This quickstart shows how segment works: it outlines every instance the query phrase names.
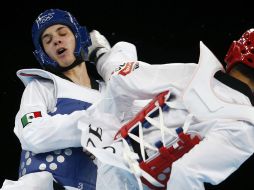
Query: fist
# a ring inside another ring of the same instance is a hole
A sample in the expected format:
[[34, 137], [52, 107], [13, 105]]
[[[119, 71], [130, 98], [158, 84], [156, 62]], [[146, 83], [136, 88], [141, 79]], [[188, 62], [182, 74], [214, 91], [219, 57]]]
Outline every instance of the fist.
[[107, 39], [101, 34], [96, 30], [94, 30], [90, 32], [90, 36], [92, 44], [92, 45], [88, 47], [88, 57], [89, 61], [96, 62], [99, 57], [103, 54], [110, 50], [111, 48], [111, 47]]

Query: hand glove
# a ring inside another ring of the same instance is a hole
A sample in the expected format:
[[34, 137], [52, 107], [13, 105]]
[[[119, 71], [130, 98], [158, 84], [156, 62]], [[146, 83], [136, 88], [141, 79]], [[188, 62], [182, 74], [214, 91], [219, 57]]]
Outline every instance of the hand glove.
[[105, 53], [109, 51], [111, 48], [111, 47], [107, 39], [101, 34], [96, 30], [94, 30], [90, 32], [90, 36], [92, 44], [92, 45], [88, 47], [88, 59], [91, 63], [92, 62], [96, 63], [101, 56]]

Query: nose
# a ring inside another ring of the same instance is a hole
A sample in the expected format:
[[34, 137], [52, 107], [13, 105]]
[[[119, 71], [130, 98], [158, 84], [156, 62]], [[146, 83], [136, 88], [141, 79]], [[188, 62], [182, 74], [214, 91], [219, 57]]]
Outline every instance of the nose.
[[56, 46], [62, 43], [62, 41], [61, 37], [57, 35], [53, 35], [52, 37], [52, 41], [54, 45], [55, 46]]
[[57, 39], [54, 41], [54, 45], [58, 45], [62, 43], [63, 42], [59, 39]]

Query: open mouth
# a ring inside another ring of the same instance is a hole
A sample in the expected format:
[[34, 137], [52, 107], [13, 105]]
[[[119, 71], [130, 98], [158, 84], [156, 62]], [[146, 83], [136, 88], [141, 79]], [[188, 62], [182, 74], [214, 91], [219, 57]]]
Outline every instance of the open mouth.
[[57, 51], [58, 56], [59, 55], [63, 54], [66, 50], [65, 48], [59, 48]]

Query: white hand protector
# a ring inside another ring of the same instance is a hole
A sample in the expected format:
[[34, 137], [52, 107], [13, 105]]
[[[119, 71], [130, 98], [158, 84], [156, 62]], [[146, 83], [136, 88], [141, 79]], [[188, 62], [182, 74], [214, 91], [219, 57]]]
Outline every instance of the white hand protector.
[[92, 43], [93, 44], [89, 47], [88, 48], [88, 55], [89, 61], [96, 62], [100, 56], [107, 52], [107, 51], [111, 49], [111, 47], [108, 41], [105, 37], [96, 30], [94, 30], [90, 32], [90, 36]]

